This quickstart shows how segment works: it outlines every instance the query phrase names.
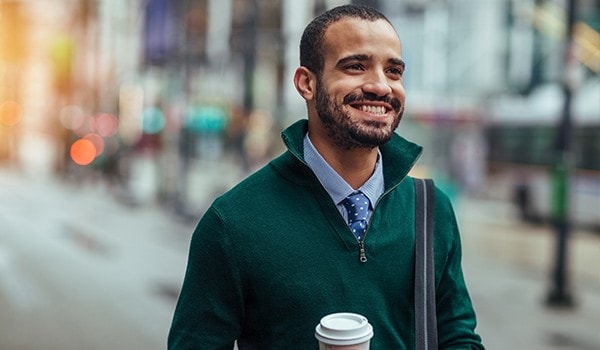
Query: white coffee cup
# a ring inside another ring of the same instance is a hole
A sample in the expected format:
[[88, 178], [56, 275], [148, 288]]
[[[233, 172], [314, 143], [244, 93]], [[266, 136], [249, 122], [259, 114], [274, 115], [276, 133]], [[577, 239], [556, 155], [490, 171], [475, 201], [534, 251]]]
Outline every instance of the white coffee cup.
[[370, 345], [370, 340], [373, 336], [373, 330], [372, 325], [368, 322], [367, 318], [359, 314], [353, 313], [335, 313], [326, 316], [321, 319], [319, 324], [315, 327], [315, 337], [319, 340], [319, 350], [368, 350]]

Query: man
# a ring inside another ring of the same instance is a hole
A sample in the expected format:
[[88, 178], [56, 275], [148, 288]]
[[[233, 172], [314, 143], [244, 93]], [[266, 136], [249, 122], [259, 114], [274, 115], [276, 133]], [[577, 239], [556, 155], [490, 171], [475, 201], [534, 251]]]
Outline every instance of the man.
[[[186, 275], [169, 336], [169, 349], [231, 349], [236, 339], [240, 349], [318, 349], [314, 328], [323, 316], [337, 312], [353, 312], [366, 316], [375, 330], [370, 349], [413, 349], [415, 345], [414, 278], [414, 183], [407, 174], [421, 153], [421, 148], [394, 133], [404, 110], [405, 93], [402, 82], [404, 68], [399, 37], [390, 23], [382, 14], [370, 8], [346, 5], [331, 10], [314, 19], [306, 28], [300, 43], [300, 65], [294, 76], [295, 86], [307, 105], [308, 119], [297, 122], [282, 133], [287, 151], [216, 200], [200, 220], [192, 238]], [[438, 190], [436, 194], [435, 254], [438, 331], [439, 347], [443, 349], [483, 349], [475, 328], [475, 316], [461, 270], [461, 249], [458, 229], [449, 200]], [[350, 224], [355, 213], [346, 208], [347, 197], [357, 195], [366, 211], [367, 220]]]

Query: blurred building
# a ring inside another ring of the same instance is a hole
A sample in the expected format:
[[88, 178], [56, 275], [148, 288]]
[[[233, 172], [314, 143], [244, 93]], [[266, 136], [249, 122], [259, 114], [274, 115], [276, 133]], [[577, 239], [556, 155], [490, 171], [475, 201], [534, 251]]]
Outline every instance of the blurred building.
[[[7, 8], [19, 3], [31, 22], [43, 23], [46, 32], [63, 32], [62, 47], [72, 49], [61, 85], [61, 99], [51, 98], [58, 92], [48, 89], [45, 104], [38, 101], [35, 109], [24, 107], [32, 115], [53, 115], [55, 124], [66, 106], [75, 106], [88, 117], [108, 114], [118, 117], [118, 134], [102, 137], [106, 150], [83, 168], [114, 175], [139, 197], [186, 203], [192, 176], [233, 153], [248, 171], [281, 150], [277, 131], [305, 114], [304, 103], [293, 88], [292, 77], [298, 62], [298, 45], [303, 28], [317, 13], [334, 6], [351, 2], [379, 7], [390, 19], [401, 36], [406, 69], [407, 109], [399, 132], [427, 148], [416, 170], [424, 175], [433, 174], [450, 190], [480, 194], [501, 164], [547, 165], [542, 156], [551, 152], [553, 133], [561, 114], [561, 86], [565, 78], [565, 33], [567, 0], [309, 0], [305, 1], [285, 0], [71, 0], [48, 2], [1, 0], [4, 27], [7, 23]], [[567, 73], [574, 90], [573, 119], [586, 130], [576, 128], [575, 167], [599, 175], [600, 110], [597, 102], [600, 65], [600, 10], [596, 0], [577, 0], [572, 63]], [[245, 132], [252, 115], [262, 115], [271, 129], [247, 143]], [[69, 147], [79, 136], [67, 128], [63, 143], [62, 157], [72, 171], [87, 174], [70, 160]], [[251, 166], [245, 156], [245, 143], [263, 151]], [[510, 134], [517, 121], [531, 126], [531, 133]], [[52, 12], [66, 12], [53, 25], [48, 18]], [[3, 53], [2, 73], [14, 66]], [[34, 69], [40, 70], [43, 59], [39, 57]], [[258, 139], [269, 141], [257, 146]]]

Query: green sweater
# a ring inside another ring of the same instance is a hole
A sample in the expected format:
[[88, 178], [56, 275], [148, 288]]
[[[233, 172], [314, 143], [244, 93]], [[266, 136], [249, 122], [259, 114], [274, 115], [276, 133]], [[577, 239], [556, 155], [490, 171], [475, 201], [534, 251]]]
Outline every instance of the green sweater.
[[[199, 222], [192, 237], [186, 274], [169, 335], [169, 349], [231, 349], [236, 338], [240, 349], [319, 349], [313, 332], [321, 317], [333, 312], [352, 312], [365, 315], [374, 328], [371, 350], [414, 349], [414, 198], [413, 181], [407, 174], [421, 153], [421, 147], [407, 141], [397, 135], [381, 148], [384, 170], [385, 192], [375, 206], [364, 241], [367, 261], [360, 263], [358, 243], [326, 191], [303, 160], [303, 137], [308, 129], [305, 119], [289, 127], [281, 134], [289, 150], [215, 200]], [[476, 320], [461, 268], [461, 247], [458, 228], [450, 202], [444, 194], [437, 189], [436, 197], [434, 242], [439, 343], [440, 349], [483, 349], [479, 337], [474, 331]]]

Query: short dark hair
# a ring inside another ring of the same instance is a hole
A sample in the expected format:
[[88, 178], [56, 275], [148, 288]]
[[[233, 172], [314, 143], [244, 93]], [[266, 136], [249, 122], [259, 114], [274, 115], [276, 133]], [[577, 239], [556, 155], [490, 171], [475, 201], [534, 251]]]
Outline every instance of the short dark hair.
[[347, 18], [356, 18], [371, 21], [384, 20], [391, 24], [388, 18], [377, 10], [371, 7], [360, 5], [342, 5], [331, 9], [314, 18], [307, 26], [304, 31], [300, 43], [300, 65], [306, 67], [319, 76], [323, 68], [324, 60], [323, 45], [325, 32], [331, 24]]

